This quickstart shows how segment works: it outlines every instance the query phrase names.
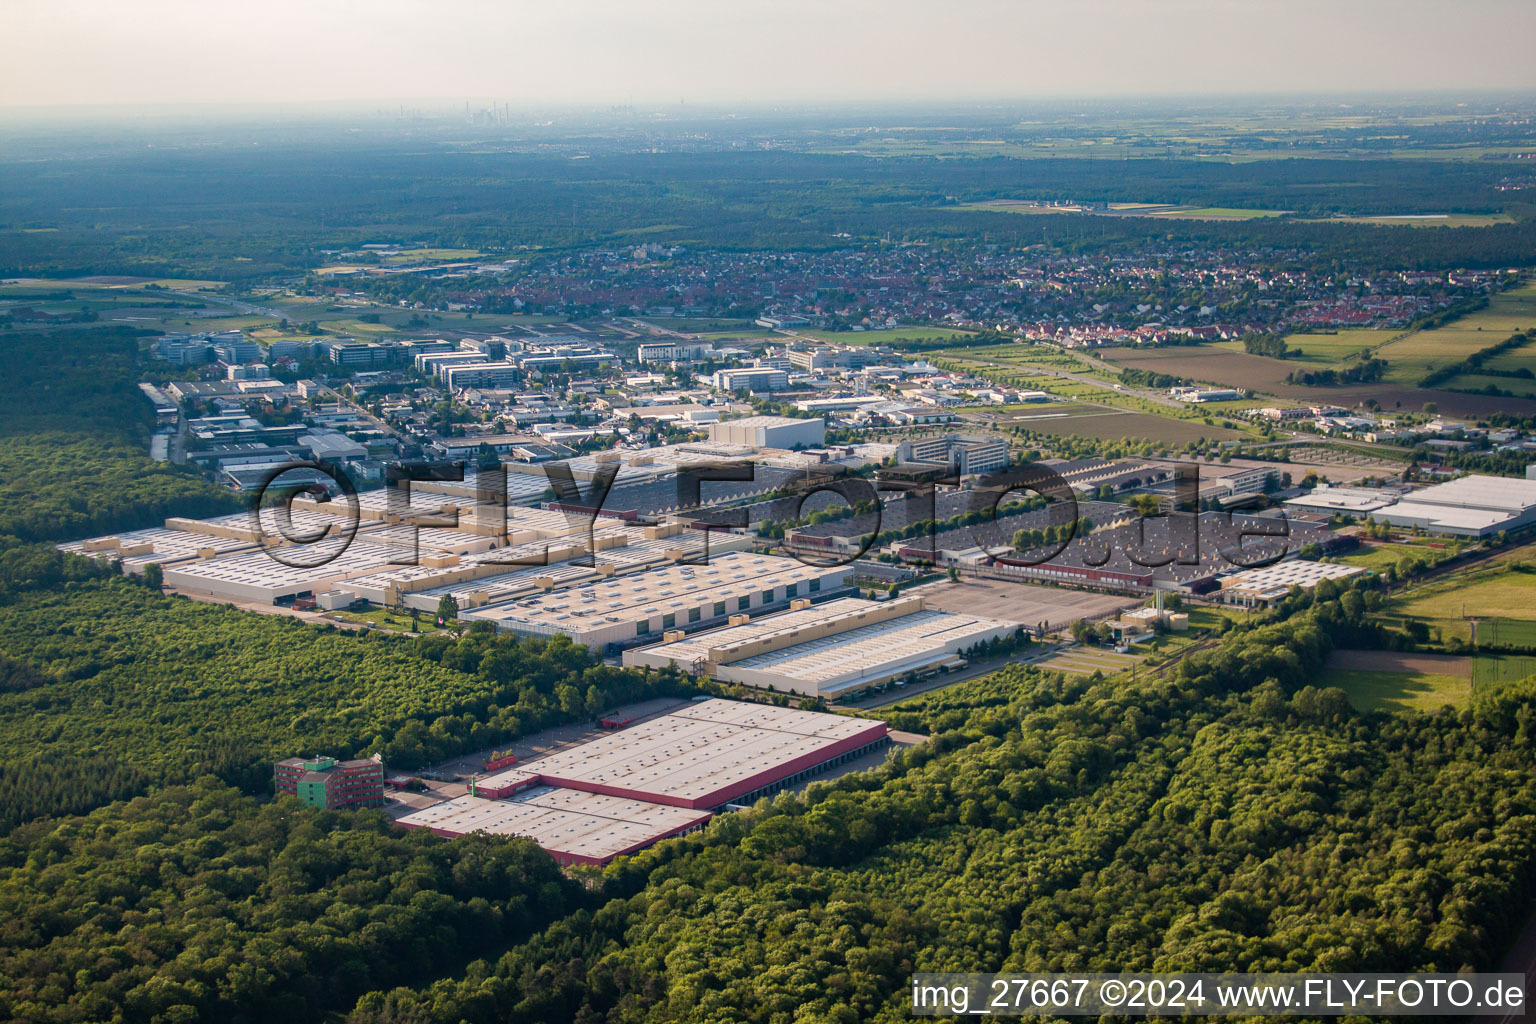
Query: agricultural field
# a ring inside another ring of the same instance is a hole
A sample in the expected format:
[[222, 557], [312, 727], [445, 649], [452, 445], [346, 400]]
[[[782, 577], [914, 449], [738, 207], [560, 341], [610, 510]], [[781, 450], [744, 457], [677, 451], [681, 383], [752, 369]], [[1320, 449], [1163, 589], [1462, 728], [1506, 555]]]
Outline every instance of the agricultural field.
[[1247, 220], [1280, 217], [1289, 211], [1279, 210], [1245, 209], [1225, 207], [1172, 207], [1168, 208], [1141, 211], [1142, 215], [1157, 217], [1165, 219], [1222, 220]]
[[859, 332], [808, 332], [812, 336], [848, 345], [871, 345], [886, 344], [895, 345], [905, 342], [929, 342], [953, 339], [958, 341], [976, 333], [968, 330], [925, 326], [912, 326]]
[[1035, 663], [1041, 670], [1086, 675], [1098, 672], [1108, 676], [1127, 671], [1145, 661], [1145, 653], [1121, 654], [1109, 649], [1092, 646], [1073, 646], [1054, 652]]
[[1506, 214], [1459, 214], [1412, 214], [1365, 216], [1337, 216], [1320, 220], [1315, 222], [1367, 224], [1428, 228], [1441, 227], [1483, 227], [1504, 223], [1512, 223], [1514, 218]]
[[1363, 544], [1361, 548], [1343, 555], [1332, 556], [1326, 561], [1347, 565], [1363, 567], [1376, 572], [1381, 572], [1389, 566], [1396, 566], [1403, 556], [1403, 552], [1392, 545], [1380, 544]]
[[1028, 215], [1073, 214], [1113, 217], [1143, 217], [1174, 220], [1245, 220], [1281, 217], [1289, 211], [1209, 206], [1205, 207], [1171, 204], [1113, 202], [1106, 204], [1107, 208], [1087, 209], [1078, 205], [1042, 205], [1035, 200], [997, 199], [959, 205], [959, 209], [993, 212], [1004, 212]]
[[1153, 348], [1104, 348], [1097, 353], [1105, 360], [1124, 367], [1180, 377], [1191, 380], [1276, 393], [1285, 387], [1285, 377], [1296, 368], [1287, 361], [1256, 355], [1226, 347], [1222, 346], [1176, 346]]
[[1327, 669], [1319, 685], [1343, 689], [1352, 704], [1359, 711], [1403, 711], [1412, 710], [1432, 712], [1445, 705], [1460, 708], [1470, 703], [1473, 692], [1472, 681], [1469, 676], [1421, 672], [1376, 671], [1359, 669]]
[[[1140, 349], [1114, 348], [1102, 350], [1099, 355], [1120, 365], [1231, 387], [1240, 387], [1286, 399], [1301, 401], [1325, 401], [1349, 408], [1373, 399], [1384, 409], [1420, 410], [1426, 403], [1435, 402], [1443, 415], [1479, 417], [1500, 411], [1536, 416], [1536, 398], [1505, 398], [1438, 389], [1427, 389], [1391, 382], [1401, 374], [1389, 369], [1386, 382], [1325, 387], [1308, 387], [1284, 382], [1287, 375], [1299, 368], [1327, 364], [1252, 355], [1223, 346], [1231, 343], [1210, 346]], [[1383, 359], [1407, 341], [1436, 332], [1422, 332], [1399, 341], [1385, 342], [1375, 354]], [[1459, 354], [1458, 358], [1504, 339], [1508, 333], [1482, 332], [1483, 343]], [[1429, 371], [1425, 367], [1411, 375], [1415, 381]]]
[[[1303, 363], [1312, 365], [1331, 366], [1351, 358], [1363, 351], [1372, 350], [1402, 335], [1403, 331], [1396, 329], [1345, 329], [1334, 332], [1302, 333], [1287, 335], [1285, 341], [1292, 354], [1287, 357], [1286, 363]], [[1235, 349], [1242, 352], [1242, 342], [1231, 342]]]
[[703, 334], [772, 333], [766, 329], [759, 327], [753, 320], [737, 318], [723, 318], [643, 316], [635, 318], [645, 323], [686, 333]]
[[1435, 368], [1456, 363], [1477, 351], [1495, 345], [1520, 330], [1536, 328], [1536, 282], [1526, 284], [1491, 297], [1488, 307], [1471, 313], [1443, 326], [1412, 333], [1380, 347], [1375, 354], [1389, 362], [1387, 381], [1403, 384], [1414, 384]]
[[1484, 374], [1457, 375], [1446, 383], [1446, 387], [1458, 389], [1479, 390], [1491, 387], [1524, 398], [1536, 398], [1536, 379], [1496, 376]]
[[1480, 694], [1495, 687], [1536, 675], [1536, 656], [1495, 654], [1491, 655], [1479, 655], [1473, 658], [1472, 672], [1475, 691]]
[[485, 254], [476, 249], [450, 248], [422, 248], [382, 256], [381, 263], [386, 266], [404, 266], [422, 263], [467, 261], [481, 258]]
[[1025, 342], [1019, 342], [953, 349], [940, 349], [927, 354], [932, 359], [944, 358], [964, 363], [969, 362], [978, 370], [1001, 366], [1013, 366], [1021, 368], [1039, 367], [1085, 374], [1094, 372], [1091, 365], [1055, 347]]
[[1105, 406], [1095, 412], [1081, 407], [1066, 417], [1020, 422], [1015, 424], [1043, 433], [1085, 437], [1108, 441], [1153, 438], [1170, 446], [1180, 446], [1191, 441], [1211, 442], [1242, 439], [1247, 436], [1243, 431], [1206, 423], [1202, 420], [1179, 419], [1153, 414], [1137, 412]]
[[1515, 349], [1501, 353], [1486, 360], [1482, 365], [1482, 369], [1499, 371], [1512, 372], [1524, 369], [1536, 373], [1536, 339]]
[[1526, 568], [1527, 562], [1486, 568], [1415, 588], [1384, 605], [1381, 616], [1389, 621], [1420, 620], [1430, 626], [1432, 639], [1446, 640], [1472, 641], [1473, 619], [1479, 620], [1477, 638], [1481, 644], [1536, 645], [1536, 572]]

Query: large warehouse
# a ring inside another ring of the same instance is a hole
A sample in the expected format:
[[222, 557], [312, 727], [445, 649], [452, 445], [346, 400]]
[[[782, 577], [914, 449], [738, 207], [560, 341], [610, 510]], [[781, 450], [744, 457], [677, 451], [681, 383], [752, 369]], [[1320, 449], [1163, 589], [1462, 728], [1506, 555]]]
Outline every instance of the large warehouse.
[[471, 794], [402, 816], [397, 823], [452, 837], [478, 831], [531, 837], [564, 864], [599, 864], [703, 825], [713, 812], [769, 795], [838, 764], [853, 760], [889, 744], [888, 730], [883, 722], [718, 699], [699, 700], [621, 731], [472, 781]]
[[468, 794], [402, 817], [397, 822], [407, 828], [425, 827], [442, 836], [453, 837], [478, 831], [493, 834], [529, 837], [563, 864], [599, 865], [668, 837], [685, 834], [707, 822], [711, 813], [627, 798], [541, 785], [501, 801]]
[[1016, 632], [1014, 623], [925, 608], [922, 596], [878, 603], [850, 598], [790, 611], [656, 645], [629, 650], [623, 664], [633, 667], [677, 665], [690, 673], [753, 686], [833, 698], [901, 677], [960, 663], [959, 654], [970, 647]]
[[1398, 527], [1419, 528], [1429, 533], [1478, 538], [1491, 537], [1502, 531], [1513, 531], [1536, 523], [1536, 481], [1473, 475], [1413, 492], [1394, 504], [1375, 510], [1372, 514], [1376, 520]]
[[852, 759], [888, 742], [886, 724], [877, 721], [712, 698], [636, 725], [619, 732], [542, 758], [523, 766], [547, 784], [695, 809], [715, 809], [729, 803], [750, 801], [833, 762]]
[[851, 587], [853, 570], [846, 566], [827, 567], [807, 565], [793, 558], [732, 552], [710, 558], [706, 565], [674, 564], [627, 576], [616, 576], [506, 603], [475, 609], [461, 616], [471, 621], [490, 621], [497, 630], [527, 636], [565, 635], [594, 649], [633, 643], [639, 638], [725, 622], [730, 615], [758, 613], [803, 598], [837, 595]]

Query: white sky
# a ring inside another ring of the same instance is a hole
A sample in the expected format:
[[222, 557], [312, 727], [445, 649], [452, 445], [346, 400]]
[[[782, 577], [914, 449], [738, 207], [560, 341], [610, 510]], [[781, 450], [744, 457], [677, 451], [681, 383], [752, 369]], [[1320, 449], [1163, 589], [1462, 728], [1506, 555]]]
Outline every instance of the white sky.
[[1059, 98], [1075, 96], [1536, 89], [1536, 0], [636, 0], [0, 0], [0, 106], [373, 101], [409, 97], [540, 104], [839, 102]]

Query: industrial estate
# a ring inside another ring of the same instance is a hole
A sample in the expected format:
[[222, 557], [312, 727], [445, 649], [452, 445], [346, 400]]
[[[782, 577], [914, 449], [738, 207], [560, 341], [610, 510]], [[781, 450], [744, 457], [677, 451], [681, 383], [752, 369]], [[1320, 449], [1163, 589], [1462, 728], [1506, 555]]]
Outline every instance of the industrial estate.
[[[37, 92], [110, 90], [90, 111], [0, 102], [0, 1019], [40, 1024], [838, 1024], [1006, 1014], [971, 982], [996, 976], [1038, 1016], [1180, 1016], [1195, 1005], [1065, 1005], [1077, 977], [1200, 978], [1434, 978], [1499, 994], [1475, 1010], [1514, 1021], [1514, 981], [1536, 971], [1536, 95], [1512, 89], [1331, 95], [1326, 82], [1527, 78], [1536, 7], [1480, 0], [1368, 16], [1343, 5], [997, 5], [961, 10], [723, 5], [704, 12], [546, 5], [532, 21], [502, 4], [344, 5], [312, 0], [302, 10], [163, 12], [150, 5], [20, 5], [2, 80], [48, 54]], [[1172, 87], [1235, 61], [1252, 77], [1304, 76], [1306, 95], [1025, 100], [986, 95], [989, 74], [1038, 93], [1134, 77]], [[153, 87], [214, 95], [300, 91], [303, 107], [128, 108], [116, 100]], [[370, 83], [423, 78], [450, 99], [369, 99]], [[1388, 1006], [1285, 1004], [1307, 1020], [1390, 1014]], [[965, 103], [852, 101], [881, 91], [966, 95]], [[806, 105], [729, 101], [742, 88], [810, 97]], [[803, 56], [789, 75], [759, 72], [756, 53]]]

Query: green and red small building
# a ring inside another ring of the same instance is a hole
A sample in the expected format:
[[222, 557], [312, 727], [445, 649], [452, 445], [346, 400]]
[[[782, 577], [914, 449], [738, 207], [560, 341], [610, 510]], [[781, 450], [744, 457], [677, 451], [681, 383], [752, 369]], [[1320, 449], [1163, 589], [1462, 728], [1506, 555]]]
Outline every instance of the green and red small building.
[[275, 787], [277, 792], [293, 794], [307, 806], [335, 810], [384, 806], [384, 768], [382, 758], [377, 755], [370, 758], [355, 760], [339, 760], [331, 757], [289, 758], [275, 764]]

